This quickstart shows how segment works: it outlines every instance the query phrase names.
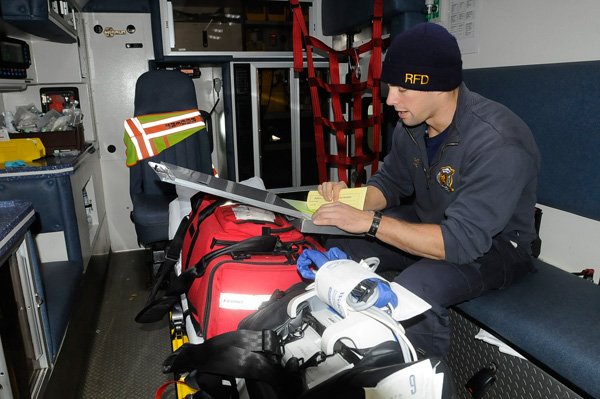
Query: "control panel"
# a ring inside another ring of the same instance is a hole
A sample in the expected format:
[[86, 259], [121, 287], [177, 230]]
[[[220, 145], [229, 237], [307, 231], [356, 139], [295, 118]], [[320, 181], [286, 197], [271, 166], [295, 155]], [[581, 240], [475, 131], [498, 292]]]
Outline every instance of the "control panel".
[[31, 64], [31, 59], [30, 50], [28, 44], [24, 41], [17, 39], [6, 37], [0, 39], [0, 79], [25, 79], [27, 76], [27, 70]]

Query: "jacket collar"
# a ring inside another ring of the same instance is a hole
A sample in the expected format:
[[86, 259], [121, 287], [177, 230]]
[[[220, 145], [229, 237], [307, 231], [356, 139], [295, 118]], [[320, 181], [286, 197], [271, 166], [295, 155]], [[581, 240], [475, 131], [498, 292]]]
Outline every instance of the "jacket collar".
[[[472, 97], [471, 92], [464, 83], [460, 83], [457, 104], [457, 105], [453, 119], [448, 127], [449, 133], [446, 142], [460, 142], [460, 128], [462, 117], [467, 109], [469, 108], [469, 102]], [[412, 127], [404, 127], [414, 140], [418, 141], [422, 139], [426, 131], [426, 124], [425, 123]]]
[[471, 92], [464, 83], [460, 83], [457, 104], [457, 105], [453, 119], [451, 123], [448, 128], [449, 130], [449, 134], [447, 140], [452, 142], [459, 143], [460, 141], [460, 134], [462, 123], [463, 117], [465, 114], [467, 109], [469, 109], [469, 103], [472, 98]]

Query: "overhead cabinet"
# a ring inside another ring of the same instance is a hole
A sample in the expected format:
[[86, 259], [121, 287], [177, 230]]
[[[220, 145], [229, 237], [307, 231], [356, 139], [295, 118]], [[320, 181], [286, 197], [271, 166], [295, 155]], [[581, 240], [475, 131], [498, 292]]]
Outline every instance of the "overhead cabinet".
[[3, 20], [12, 25], [27, 33], [56, 42], [63, 43], [73, 43], [77, 42], [77, 33], [76, 10], [70, 2], [62, 0], [0, 0], [0, 12]]

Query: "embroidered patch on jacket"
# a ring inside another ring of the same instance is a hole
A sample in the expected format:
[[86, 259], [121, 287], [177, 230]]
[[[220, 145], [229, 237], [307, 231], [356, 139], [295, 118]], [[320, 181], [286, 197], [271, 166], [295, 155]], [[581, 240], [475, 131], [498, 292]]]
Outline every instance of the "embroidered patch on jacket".
[[421, 159], [416, 157], [414, 158], [413, 159], [413, 166], [416, 168], [420, 168], [422, 163]]
[[453, 175], [455, 174], [455, 170], [450, 166], [442, 166], [439, 170], [436, 176], [437, 181], [446, 191], [450, 192], [454, 192], [453, 181]]

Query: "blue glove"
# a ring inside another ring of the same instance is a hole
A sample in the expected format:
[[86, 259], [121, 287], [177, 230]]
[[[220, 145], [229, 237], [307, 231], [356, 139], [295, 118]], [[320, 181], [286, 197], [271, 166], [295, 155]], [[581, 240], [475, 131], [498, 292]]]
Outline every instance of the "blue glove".
[[26, 164], [24, 161], [20, 160], [15, 160], [17, 161], [9, 161], [5, 162], [5, 168], [23, 167], [27, 165]]
[[315, 274], [313, 264], [318, 269], [325, 263], [332, 260], [344, 259], [348, 259], [347, 255], [343, 251], [336, 247], [334, 247], [325, 252], [308, 249], [304, 250], [297, 260], [297, 267], [299, 272], [303, 278], [313, 280], [315, 279]]
[[393, 308], [398, 305], [398, 299], [396, 295], [392, 290], [388, 282], [377, 278], [370, 278], [358, 284], [352, 291], [350, 295], [347, 299], [350, 307], [357, 311], [363, 311], [373, 306], [380, 308], [385, 308], [389, 305]]
[[387, 282], [380, 280], [376, 280], [377, 284], [378, 294], [379, 292], [378, 298], [374, 305], [379, 308], [384, 307], [390, 304], [395, 308], [398, 304], [398, 300], [396, 294], [392, 290], [390, 286]]

